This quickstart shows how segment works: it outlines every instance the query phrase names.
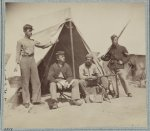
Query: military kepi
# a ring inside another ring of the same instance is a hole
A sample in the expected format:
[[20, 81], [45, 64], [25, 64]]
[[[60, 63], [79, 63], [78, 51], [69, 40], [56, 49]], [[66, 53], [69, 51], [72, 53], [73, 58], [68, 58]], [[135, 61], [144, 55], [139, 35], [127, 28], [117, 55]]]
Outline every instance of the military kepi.
[[93, 60], [93, 55], [90, 53], [86, 55], [86, 58], [92, 58]]
[[66, 53], [63, 51], [57, 51], [56, 54], [56, 56], [60, 55], [64, 55]]

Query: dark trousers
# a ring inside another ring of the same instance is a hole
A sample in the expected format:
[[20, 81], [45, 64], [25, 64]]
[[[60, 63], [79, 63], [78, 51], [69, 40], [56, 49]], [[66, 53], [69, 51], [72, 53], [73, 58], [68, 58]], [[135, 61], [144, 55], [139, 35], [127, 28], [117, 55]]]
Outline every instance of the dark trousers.
[[[127, 78], [127, 71], [123, 69], [119, 69], [117, 70], [118, 76], [119, 78], [123, 88], [126, 94], [127, 96], [129, 92], [130, 93], [131, 93], [129, 89], [129, 84]], [[112, 77], [112, 81], [114, 88], [115, 94], [118, 95], [119, 95], [119, 90], [117, 90], [116, 85], [116, 81], [114, 77]]]
[[41, 84], [39, 78], [39, 76], [37, 66], [35, 60], [33, 56], [26, 56], [21, 58], [20, 66], [21, 70], [22, 84], [22, 91], [23, 103], [30, 103], [30, 99], [29, 84], [29, 83], [31, 79], [32, 91], [32, 99], [31, 97], [32, 102], [40, 102], [41, 98]]
[[80, 88], [81, 94], [82, 94], [86, 96], [90, 95], [89, 94], [89, 92], [87, 88], [88, 87], [94, 87], [98, 85], [98, 84], [102, 85], [105, 89], [108, 89], [109, 83], [107, 78], [105, 77], [100, 77], [102, 78], [98, 78], [98, 79], [93, 81], [89, 81], [81, 79], [79, 82], [80, 87], [81, 89]]

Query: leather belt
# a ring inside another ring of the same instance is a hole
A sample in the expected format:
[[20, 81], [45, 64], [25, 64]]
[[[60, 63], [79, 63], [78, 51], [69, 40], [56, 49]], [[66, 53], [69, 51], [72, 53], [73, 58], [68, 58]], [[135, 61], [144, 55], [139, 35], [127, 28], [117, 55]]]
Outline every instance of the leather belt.
[[22, 57], [30, 57], [34, 56], [34, 52], [33, 54], [28, 55], [30, 54], [23, 54]]

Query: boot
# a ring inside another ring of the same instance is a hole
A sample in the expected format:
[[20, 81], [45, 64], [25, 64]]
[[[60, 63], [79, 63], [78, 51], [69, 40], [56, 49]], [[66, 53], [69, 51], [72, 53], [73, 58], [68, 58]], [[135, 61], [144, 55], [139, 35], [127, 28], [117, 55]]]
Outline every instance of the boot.
[[30, 104], [29, 103], [25, 103], [23, 104], [25, 108], [29, 108]]
[[49, 105], [49, 109], [57, 109], [58, 107], [58, 106], [57, 102], [58, 104], [57, 100], [53, 99], [47, 104]]
[[70, 104], [72, 105], [81, 106], [83, 104], [81, 100], [79, 99], [75, 100], [72, 100]]

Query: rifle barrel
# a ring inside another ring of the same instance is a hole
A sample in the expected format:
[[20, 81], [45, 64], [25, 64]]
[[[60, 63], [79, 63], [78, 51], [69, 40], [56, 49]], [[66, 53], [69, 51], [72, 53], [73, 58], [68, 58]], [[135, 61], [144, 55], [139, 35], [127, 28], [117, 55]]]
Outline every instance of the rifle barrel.
[[122, 34], [130, 22], [130, 20], [129, 20], [123, 29], [118, 36], [118, 40], [119, 38]]

